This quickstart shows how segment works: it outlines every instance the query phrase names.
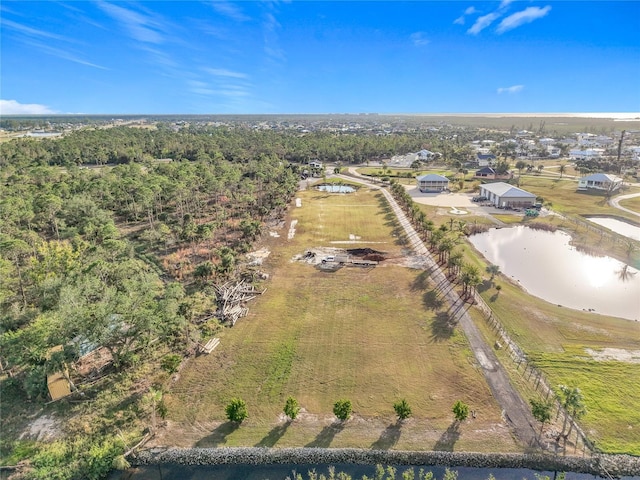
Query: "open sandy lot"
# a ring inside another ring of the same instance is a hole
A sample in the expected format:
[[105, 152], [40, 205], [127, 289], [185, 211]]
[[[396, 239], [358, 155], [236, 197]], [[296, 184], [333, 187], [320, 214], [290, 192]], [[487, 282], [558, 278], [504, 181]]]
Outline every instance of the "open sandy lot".
[[474, 194], [452, 193], [447, 192], [435, 193], [426, 193], [420, 192], [418, 188], [414, 185], [406, 185], [405, 187], [407, 191], [416, 202], [428, 205], [448, 207], [455, 207], [467, 209], [471, 208], [476, 209], [480, 209], [479, 205], [471, 201]]

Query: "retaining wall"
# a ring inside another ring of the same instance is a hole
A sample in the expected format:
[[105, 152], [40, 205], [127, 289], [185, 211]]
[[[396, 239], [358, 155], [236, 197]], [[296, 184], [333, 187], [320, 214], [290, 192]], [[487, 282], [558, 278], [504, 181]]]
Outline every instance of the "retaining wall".
[[589, 457], [556, 456], [537, 454], [500, 454], [457, 452], [430, 452], [342, 449], [302, 448], [258, 448], [248, 447], [228, 448], [194, 448], [190, 449], [168, 448], [154, 448], [138, 452], [130, 461], [134, 465], [176, 464], [181, 465], [218, 465], [231, 464], [254, 465], [283, 464], [320, 464], [415, 465], [482, 468], [524, 468], [542, 471], [557, 471], [586, 473], [608, 478], [624, 476], [640, 475], [640, 458], [627, 455], [596, 455]]

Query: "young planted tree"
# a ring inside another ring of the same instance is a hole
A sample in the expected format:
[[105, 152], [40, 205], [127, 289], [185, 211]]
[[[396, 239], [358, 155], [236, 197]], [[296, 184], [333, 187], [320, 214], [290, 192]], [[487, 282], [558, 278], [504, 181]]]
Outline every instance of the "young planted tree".
[[453, 406], [452, 410], [454, 414], [455, 418], [457, 422], [462, 422], [468, 417], [469, 413], [469, 406], [462, 401], [458, 400]]
[[286, 416], [293, 420], [296, 418], [300, 410], [300, 406], [295, 398], [290, 396], [287, 399], [283, 410]]
[[339, 420], [344, 421], [348, 420], [351, 415], [352, 411], [352, 404], [350, 400], [342, 399], [344, 400], [339, 400], [335, 402], [333, 409], [334, 414]]
[[248, 417], [248, 413], [246, 403], [245, 401], [239, 398], [233, 398], [230, 402], [225, 408], [225, 412], [227, 417], [229, 421], [240, 423]]
[[405, 420], [411, 416], [412, 412], [410, 407], [408, 403], [405, 399], [403, 399], [394, 403], [393, 406], [395, 412], [399, 420]]
[[550, 421], [551, 417], [551, 412], [553, 405], [550, 401], [540, 401], [533, 398], [529, 400], [534, 418], [540, 422], [541, 422], [541, 428], [540, 433], [541, 435], [545, 423]]

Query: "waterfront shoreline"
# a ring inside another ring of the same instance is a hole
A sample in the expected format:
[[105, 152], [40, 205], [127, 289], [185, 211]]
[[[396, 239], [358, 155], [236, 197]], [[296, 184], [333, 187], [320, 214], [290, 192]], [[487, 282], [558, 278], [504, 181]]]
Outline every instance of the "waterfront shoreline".
[[222, 448], [153, 448], [141, 451], [129, 460], [135, 466], [172, 464], [185, 465], [220, 465], [319, 464], [405, 465], [410, 466], [420, 465], [458, 467], [493, 468], [523, 468], [541, 471], [560, 471], [592, 474], [607, 478], [640, 475], [640, 458], [629, 455], [610, 455], [598, 454], [586, 457], [559, 456], [536, 454], [515, 454], [456, 452], [421, 451], [368, 450], [349, 448], [330, 449], [312, 448], [285, 448], [226, 447]]

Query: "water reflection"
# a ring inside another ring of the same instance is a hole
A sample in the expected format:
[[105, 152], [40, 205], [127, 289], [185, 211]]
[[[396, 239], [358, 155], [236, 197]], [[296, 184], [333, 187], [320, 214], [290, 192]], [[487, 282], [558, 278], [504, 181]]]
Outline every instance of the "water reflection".
[[604, 217], [589, 217], [588, 220], [619, 234], [635, 240], [640, 240], [640, 227], [631, 224], [614, 218]]
[[517, 282], [531, 294], [555, 304], [579, 310], [593, 311], [598, 313], [635, 320], [640, 319], [640, 276], [636, 275], [637, 271], [610, 257], [594, 257], [578, 251], [569, 244], [570, 236], [560, 231], [550, 232], [530, 229], [522, 226], [511, 228], [495, 229], [470, 237], [471, 243], [492, 263], [499, 266], [502, 272]]
[[355, 188], [351, 186], [347, 185], [329, 184], [319, 185], [317, 190], [333, 193], [351, 193], [355, 192]]

